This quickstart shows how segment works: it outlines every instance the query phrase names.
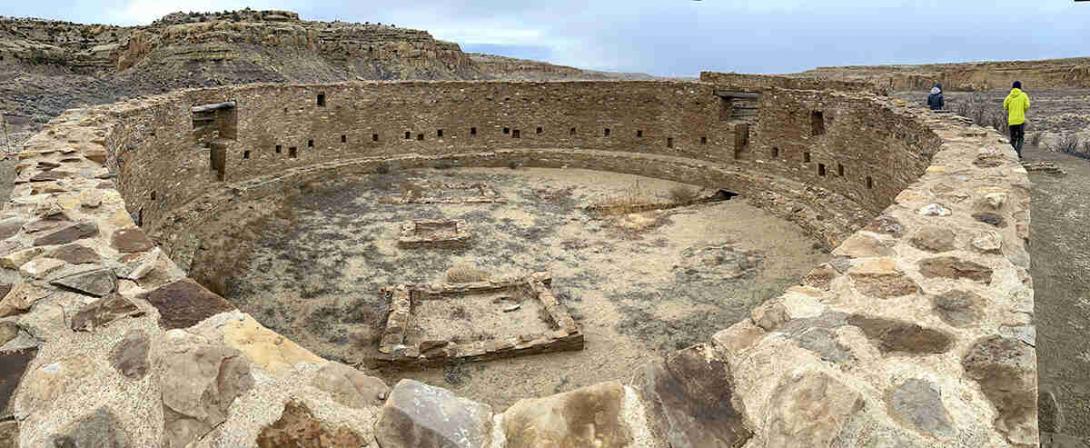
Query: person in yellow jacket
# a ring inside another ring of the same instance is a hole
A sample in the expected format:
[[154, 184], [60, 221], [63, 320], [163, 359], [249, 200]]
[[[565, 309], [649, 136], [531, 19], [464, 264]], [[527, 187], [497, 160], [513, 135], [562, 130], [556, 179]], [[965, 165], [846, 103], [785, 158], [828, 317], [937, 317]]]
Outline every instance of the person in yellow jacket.
[[1022, 148], [1024, 143], [1026, 116], [1026, 112], [1030, 107], [1030, 100], [1027, 94], [1021, 90], [1022, 85], [1020, 81], [1015, 81], [1009, 94], [1004, 101], [1004, 108], [1008, 113], [1008, 123], [1011, 144], [1021, 160], [1022, 157]]

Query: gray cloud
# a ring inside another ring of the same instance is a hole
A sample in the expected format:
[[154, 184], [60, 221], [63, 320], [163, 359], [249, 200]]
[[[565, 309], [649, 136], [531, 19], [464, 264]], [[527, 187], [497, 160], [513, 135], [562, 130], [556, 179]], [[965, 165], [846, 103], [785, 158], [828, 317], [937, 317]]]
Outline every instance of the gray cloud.
[[197, 9], [206, 5], [219, 9], [249, 5], [258, 8], [276, 7], [296, 10], [309, 19], [381, 22], [429, 30], [439, 38], [459, 42], [469, 49], [482, 49], [514, 57], [544, 58], [552, 62], [588, 68], [691, 76], [703, 69], [746, 72], [791, 72], [824, 65], [933, 62], [1002, 59], [1026, 59], [1081, 56], [1090, 45], [1090, 5], [1067, 1], [1029, 2], [1010, 0], [912, 0], [757, 0], [739, 1], [717, 0], [554, 0], [547, 2], [484, 0], [374, 0], [370, 1], [326, 0], [42, 0], [0, 7], [0, 14], [45, 16], [75, 21], [129, 23], [151, 20], [146, 16], [162, 9]]

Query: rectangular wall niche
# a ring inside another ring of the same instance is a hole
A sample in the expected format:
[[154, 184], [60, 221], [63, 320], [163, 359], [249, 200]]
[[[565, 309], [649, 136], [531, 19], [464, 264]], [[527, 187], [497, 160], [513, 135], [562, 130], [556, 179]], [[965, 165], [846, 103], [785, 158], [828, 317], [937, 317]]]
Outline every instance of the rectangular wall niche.
[[748, 148], [749, 140], [749, 124], [740, 123], [735, 125], [734, 130], [734, 144], [735, 158], [741, 158], [741, 154], [745, 152]]
[[811, 132], [812, 136], [817, 136], [825, 134], [825, 127], [824, 116], [822, 111], [811, 111]]
[[[381, 364], [411, 367], [441, 365], [456, 361], [471, 362], [558, 351], [583, 350], [585, 339], [578, 325], [551, 291], [551, 279], [547, 273], [536, 273], [526, 277], [457, 285], [404, 285], [383, 289], [382, 293], [389, 305], [386, 328], [380, 341], [375, 361]], [[450, 315], [460, 315], [456, 326], [451, 324]]]
[[203, 146], [207, 147], [210, 142], [219, 139], [237, 140], [237, 121], [236, 104], [233, 100], [227, 102], [199, 105], [191, 108], [193, 132], [196, 141]]

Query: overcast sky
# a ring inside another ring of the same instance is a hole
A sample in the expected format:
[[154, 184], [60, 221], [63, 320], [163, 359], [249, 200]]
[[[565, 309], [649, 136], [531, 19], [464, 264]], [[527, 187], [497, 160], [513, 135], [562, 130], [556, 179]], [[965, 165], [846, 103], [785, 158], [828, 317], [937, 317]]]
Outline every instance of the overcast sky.
[[535, 59], [592, 69], [639, 72], [672, 76], [695, 76], [702, 70], [766, 73], [784, 73], [831, 65], [938, 62], [1025, 59], [1090, 56], [1090, 3], [1076, 3], [1071, 0], [565, 0], [27, 0], [0, 0], [0, 15], [41, 17], [89, 23], [144, 24], [172, 11], [237, 9], [248, 6], [257, 9], [289, 9], [299, 12], [304, 19], [382, 22], [430, 31], [436, 37], [461, 44], [464, 50]]

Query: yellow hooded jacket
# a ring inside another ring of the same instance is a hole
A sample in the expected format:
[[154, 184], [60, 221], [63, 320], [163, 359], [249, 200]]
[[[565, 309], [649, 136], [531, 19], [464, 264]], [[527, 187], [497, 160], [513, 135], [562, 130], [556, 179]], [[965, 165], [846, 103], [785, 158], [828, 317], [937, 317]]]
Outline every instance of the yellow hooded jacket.
[[1025, 115], [1026, 111], [1030, 108], [1030, 98], [1020, 88], [1013, 88], [1004, 101], [1004, 107], [1008, 112], [1008, 126], [1014, 126], [1024, 124], [1026, 120]]

